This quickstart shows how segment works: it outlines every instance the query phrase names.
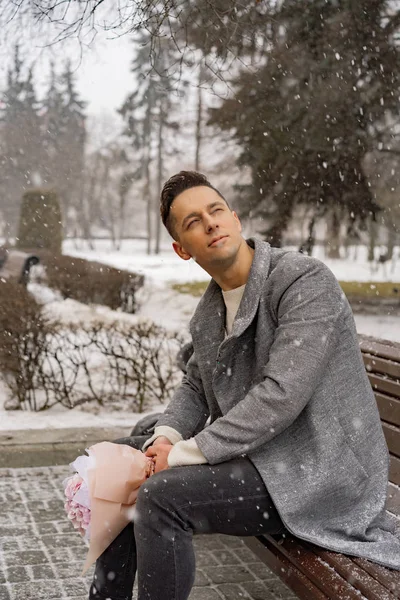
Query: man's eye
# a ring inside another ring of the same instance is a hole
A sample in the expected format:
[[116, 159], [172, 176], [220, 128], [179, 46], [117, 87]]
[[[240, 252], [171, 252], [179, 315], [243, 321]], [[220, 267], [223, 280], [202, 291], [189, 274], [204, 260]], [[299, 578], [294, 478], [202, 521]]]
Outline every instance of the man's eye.
[[216, 208], [213, 212], [214, 213], [218, 211], [222, 211], [224, 209], [220, 208]]
[[188, 229], [195, 223], [199, 220], [197, 219], [196, 219], [192, 221], [188, 224]]

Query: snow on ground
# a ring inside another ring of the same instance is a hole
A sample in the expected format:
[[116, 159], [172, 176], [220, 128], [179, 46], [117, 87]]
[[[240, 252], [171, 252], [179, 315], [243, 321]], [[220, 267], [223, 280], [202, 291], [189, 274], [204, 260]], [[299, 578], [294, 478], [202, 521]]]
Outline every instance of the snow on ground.
[[[184, 261], [177, 256], [173, 250], [170, 242], [163, 242], [160, 255], [146, 255], [146, 240], [124, 240], [120, 251], [113, 250], [111, 242], [107, 240], [94, 240], [95, 250], [90, 250], [86, 242], [68, 239], [64, 242], [63, 253], [91, 260], [97, 260], [116, 267], [141, 273], [149, 279], [161, 284], [170, 281], [180, 282], [197, 281], [205, 281], [209, 279], [208, 274], [192, 260]], [[383, 266], [379, 265], [376, 271], [371, 272], [371, 266], [367, 259], [368, 250], [365, 246], [349, 247], [349, 259], [327, 259], [324, 255], [324, 250], [322, 246], [316, 246], [313, 255], [323, 261], [333, 272], [340, 281], [391, 281], [400, 282], [400, 248], [396, 248], [394, 254], [397, 258], [394, 263]]]
[[[44, 303], [47, 314], [71, 322], [87, 321], [93, 319], [115, 320], [116, 318], [127, 320], [149, 319], [169, 329], [187, 332], [189, 320], [195, 309], [199, 299], [186, 294], [180, 294], [170, 288], [170, 282], [208, 281], [209, 277], [193, 260], [183, 262], [172, 250], [170, 244], [164, 244], [160, 255], [147, 256], [145, 240], [128, 240], [124, 242], [120, 252], [112, 250], [110, 242], [106, 240], [95, 241], [96, 249], [90, 251], [84, 243], [67, 240], [64, 244], [64, 253], [106, 263], [117, 267], [142, 273], [147, 277], [145, 287], [139, 292], [140, 310], [136, 315], [131, 315], [99, 306], [87, 306], [72, 300], [61, 300], [57, 294], [42, 286], [31, 284], [29, 289]], [[69, 410], [58, 405], [45, 412], [35, 413], [20, 411], [4, 411], [3, 404], [7, 393], [4, 383], [0, 381], [0, 430], [65, 428], [72, 427], [119, 426], [132, 427], [143, 415], [130, 412], [102, 412], [94, 406], [84, 407]], [[321, 249], [317, 249], [316, 256], [325, 262], [340, 280], [378, 281], [389, 280], [400, 282], [400, 260], [396, 263], [392, 272], [385, 273], [382, 267], [376, 272], [372, 273], [366, 258], [366, 248], [358, 248], [356, 257], [354, 257], [355, 249], [351, 249], [352, 260], [325, 260]], [[400, 342], [400, 317], [388, 316], [362, 315], [356, 314], [355, 318], [357, 326], [357, 330], [361, 333]], [[144, 414], [162, 410], [161, 405]]]
[[143, 274], [150, 280], [160, 284], [170, 281], [182, 282], [204, 280], [210, 279], [208, 275], [192, 260], [184, 261], [175, 254], [170, 243], [163, 243], [160, 255], [146, 255], [146, 240], [123, 240], [120, 251], [113, 250], [111, 242], [107, 240], [95, 240], [95, 250], [90, 250], [84, 241], [65, 240], [62, 253], [90, 260], [96, 260], [115, 267]]
[[357, 314], [354, 315], [358, 333], [396, 342], [400, 342], [400, 316], [382, 315], [369, 315]]

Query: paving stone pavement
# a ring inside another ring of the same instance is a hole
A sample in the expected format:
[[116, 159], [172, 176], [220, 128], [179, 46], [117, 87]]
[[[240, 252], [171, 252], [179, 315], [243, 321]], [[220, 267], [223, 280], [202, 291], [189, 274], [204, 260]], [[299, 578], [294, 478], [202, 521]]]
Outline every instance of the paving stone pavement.
[[[66, 518], [63, 506], [63, 479], [70, 474], [68, 466], [0, 469], [0, 600], [87, 600], [89, 587], [93, 574], [93, 567], [84, 578], [80, 574], [87, 549], [85, 543]], [[203, 535], [194, 537], [197, 569], [195, 585], [189, 600], [289, 600], [297, 598], [246, 546], [241, 539], [222, 535]]]

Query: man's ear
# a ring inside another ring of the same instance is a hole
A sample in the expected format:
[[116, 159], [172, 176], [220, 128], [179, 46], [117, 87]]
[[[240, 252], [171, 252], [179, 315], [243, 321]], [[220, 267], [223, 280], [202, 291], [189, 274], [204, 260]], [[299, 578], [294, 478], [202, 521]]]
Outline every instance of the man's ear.
[[240, 233], [242, 230], [242, 225], [240, 220], [236, 212], [234, 211], [232, 211], [232, 213], [238, 225], [239, 231]]
[[174, 241], [172, 245], [175, 252], [180, 258], [184, 260], [188, 260], [193, 257], [183, 248], [179, 242]]

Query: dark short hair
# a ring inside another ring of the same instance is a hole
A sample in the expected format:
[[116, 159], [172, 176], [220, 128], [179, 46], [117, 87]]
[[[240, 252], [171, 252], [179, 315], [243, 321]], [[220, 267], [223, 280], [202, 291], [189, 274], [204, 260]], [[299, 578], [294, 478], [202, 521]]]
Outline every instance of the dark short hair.
[[194, 171], [182, 171], [170, 177], [163, 187], [160, 198], [160, 211], [162, 222], [172, 237], [176, 240], [177, 236], [171, 217], [170, 212], [172, 204], [176, 197], [185, 191], [191, 188], [201, 186], [209, 187], [217, 193], [226, 203], [229, 206], [224, 197], [210, 182], [204, 174]]

